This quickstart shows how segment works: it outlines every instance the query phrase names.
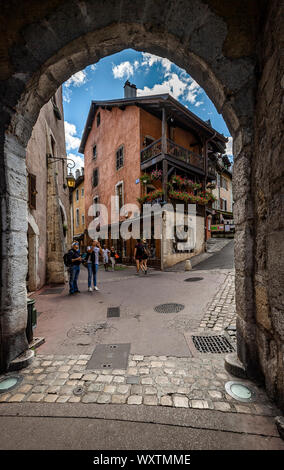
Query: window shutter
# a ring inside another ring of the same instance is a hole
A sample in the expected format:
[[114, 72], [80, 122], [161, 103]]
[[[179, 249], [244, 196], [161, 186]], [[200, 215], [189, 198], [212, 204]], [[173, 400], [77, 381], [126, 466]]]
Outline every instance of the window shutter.
[[28, 180], [29, 198], [29, 205], [30, 209], [36, 209], [36, 196], [37, 192], [36, 187], [36, 175], [30, 174], [28, 176]]

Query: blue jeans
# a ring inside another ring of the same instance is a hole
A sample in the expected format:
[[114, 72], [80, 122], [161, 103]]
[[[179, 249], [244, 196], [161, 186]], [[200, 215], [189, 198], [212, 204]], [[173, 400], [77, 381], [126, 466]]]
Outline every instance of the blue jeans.
[[77, 281], [79, 276], [80, 270], [80, 265], [74, 265], [69, 268], [69, 292], [71, 293], [78, 292], [78, 286]]
[[96, 278], [99, 265], [97, 264], [92, 264], [93, 275], [93, 279], [94, 287], [96, 287], [97, 283], [97, 278]]
[[92, 283], [92, 278], [93, 270], [92, 263], [87, 263], [88, 275], [88, 288], [90, 288]]

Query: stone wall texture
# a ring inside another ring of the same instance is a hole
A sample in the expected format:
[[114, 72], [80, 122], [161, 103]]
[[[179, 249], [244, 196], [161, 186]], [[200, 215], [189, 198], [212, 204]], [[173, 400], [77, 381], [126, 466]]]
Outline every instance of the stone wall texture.
[[23, 0], [14, 8], [14, 1], [7, 1], [1, 6], [0, 71], [0, 133], [1, 265], [0, 331], [1, 345], [1, 369], [5, 368], [11, 360], [25, 349], [26, 293], [25, 286], [26, 266], [18, 254], [26, 252], [27, 215], [26, 204], [25, 149], [40, 110], [60, 85], [74, 73], [105, 56], [129, 47], [166, 57], [186, 70], [204, 89], [224, 118], [234, 139], [234, 153], [235, 159], [233, 184], [236, 226], [236, 296], [238, 332], [238, 353], [247, 368], [249, 375], [264, 379], [269, 394], [283, 407], [283, 288], [283, 226], [281, 190], [283, 179], [283, 128], [283, 58], [280, 53], [283, 48], [283, 0], [234, 0], [183, 0], [153, 1], [48, 0], [44, 3], [33, 0]]

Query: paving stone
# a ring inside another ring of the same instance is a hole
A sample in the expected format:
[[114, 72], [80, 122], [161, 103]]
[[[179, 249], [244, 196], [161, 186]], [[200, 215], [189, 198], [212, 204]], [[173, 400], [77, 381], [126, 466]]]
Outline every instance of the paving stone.
[[208, 409], [209, 407], [207, 401], [201, 400], [191, 400], [190, 404], [192, 408]]
[[136, 361], [132, 361], [134, 360], [130, 361], [129, 360], [128, 366], [131, 367], [136, 367]]
[[113, 376], [109, 375], [99, 375], [96, 380], [96, 382], [111, 383], [113, 379]]
[[214, 399], [222, 399], [222, 393], [218, 391], [214, 390], [209, 390], [208, 392], [211, 398], [212, 397]]
[[31, 372], [33, 372], [33, 374], [39, 374], [43, 372], [45, 370], [42, 368], [37, 368], [39, 369], [35, 369]]
[[48, 394], [58, 394], [60, 390], [60, 387], [58, 386], [52, 386], [48, 388], [47, 391]]
[[168, 377], [160, 376], [159, 376], [155, 378], [155, 382], [158, 384], [162, 385], [164, 384], [168, 384], [169, 382], [169, 381]]
[[66, 379], [58, 379], [54, 380], [54, 385], [57, 386], [61, 386], [65, 385], [66, 381]]
[[145, 395], [155, 395], [157, 393], [157, 389], [153, 387], [145, 387], [144, 390]]
[[163, 406], [173, 406], [172, 399], [170, 396], [166, 395], [160, 398], [160, 404]]
[[251, 408], [248, 406], [246, 406], [234, 404], [234, 406], [237, 412], [242, 413], [251, 413], [253, 412], [253, 408]]
[[35, 394], [37, 393], [33, 394], [33, 392], [27, 399], [27, 401], [32, 402], [39, 402], [43, 400], [44, 398], [44, 394]]
[[125, 404], [127, 399], [127, 395], [112, 395], [111, 400], [112, 403], [117, 404]]
[[131, 394], [138, 395], [142, 395], [143, 393], [143, 387], [141, 385], [137, 385], [135, 384], [131, 386]]
[[173, 396], [173, 403], [174, 407], [179, 407], [188, 408], [189, 406], [189, 401], [187, 397], [175, 396]]
[[83, 375], [82, 380], [85, 381], [91, 381], [91, 382], [95, 380], [97, 377], [97, 375], [91, 374], [85, 374], [87, 375]]
[[153, 395], [148, 395], [150, 396], [144, 396], [143, 400], [143, 404], [146, 405], [153, 406], [158, 405], [158, 401], [157, 396]]
[[78, 365], [85, 365], [89, 362], [86, 360], [79, 360], [75, 363]]
[[111, 395], [107, 394], [102, 394], [98, 396], [97, 403], [104, 404], [109, 403], [111, 400]]
[[116, 375], [113, 379], [113, 383], [125, 383], [126, 380], [125, 377], [117, 376]]
[[119, 370], [120, 369], [116, 369], [112, 371], [113, 376], [114, 375], [117, 375], [124, 376], [126, 371], [121, 369]]
[[49, 385], [39, 385], [34, 387], [33, 387], [32, 391], [34, 392], [32, 393], [43, 393], [47, 390], [48, 386]]
[[145, 367], [140, 367], [142, 368], [138, 369], [140, 375], [146, 375], [150, 373], [150, 369]]
[[72, 396], [70, 397], [69, 398], [68, 403], [79, 403], [81, 401], [81, 397], [79, 396]]
[[134, 355], [132, 359], [135, 361], [143, 361], [144, 357], [145, 356], [139, 355]]
[[129, 367], [127, 370], [127, 375], [137, 375], [138, 373], [138, 368], [134, 367]]
[[56, 401], [56, 403], [65, 403], [69, 400], [70, 396], [71, 395], [61, 395], [63, 396], [59, 396]]
[[151, 361], [151, 367], [154, 368], [159, 368], [163, 367], [163, 363], [158, 361]]
[[145, 377], [141, 378], [141, 384], [144, 385], [152, 385], [154, 381], [153, 380], [151, 377], [146, 377], [144, 378]]
[[22, 385], [22, 386], [18, 388], [18, 392], [21, 393], [26, 393], [30, 391], [33, 387], [31, 384], [25, 384], [27, 385]]
[[52, 363], [52, 361], [43, 361], [41, 365], [43, 366], [41, 367], [46, 367], [51, 365]]
[[69, 395], [69, 397], [72, 393], [74, 389], [74, 387], [72, 386], [64, 386], [60, 388], [59, 394], [62, 395]]
[[24, 397], [25, 399], [25, 394], [22, 394], [18, 393], [16, 394], [11, 396], [8, 401], [11, 402], [19, 402], [23, 401]]
[[110, 385], [106, 385], [104, 388], [104, 392], [107, 394], [114, 394], [116, 391], [116, 386]]
[[231, 411], [231, 407], [229, 403], [223, 402], [214, 402], [214, 409], [219, 410], [217, 411], [222, 411], [226, 412], [227, 411]]
[[83, 374], [84, 373], [73, 373], [75, 374], [71, 374], [69, 377], [70, 380], [80, 380], [82, 378]]
[[58, 378], [61, 379], [68, 379], [69, 378], [69, 374], [65, 372], [63, 373], [58, 374]]
[[117, 388], [117, 394], [126, 394], [130, 393], [131, 388], [132, 387], [128, 384], [124, 385], [118, 385]]
[[138, 405], [142, 404], [142, 396], [138, 395], [131, 395], [127, 400], [127, 404], [132, 405]]
[[83, 404], [84, 403], [95, 403], [97, 401], [99, 394], [100, 393], [88, 393], [84, 395], [81, 400]]
[[54, 394], [55, 395], [48, 394], [50, 395], [46, 395], [43, 400], [45, 402], [49, 403], [53, 403], [58, 399], [58, 395]]
[[93, 383], [88, 387], [88, 391], [93, 392], [100, 392], [104, 390], [105, 385], [102, 383]]

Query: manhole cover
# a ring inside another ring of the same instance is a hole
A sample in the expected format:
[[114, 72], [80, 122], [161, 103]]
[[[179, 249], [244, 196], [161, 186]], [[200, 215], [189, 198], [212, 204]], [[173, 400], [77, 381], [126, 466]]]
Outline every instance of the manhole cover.
[[2, 393], [6, 393], [6, 392], [11, 390], [18, 386], [22, 381], [24, 379], [20, 376], [14, 375], [9, 375], [11, 376], [6, 376], [0, 380], [0, 394]]
[[201, 277], [191, 277], [186, 279], [183, 281], [188, 282], [196, 282], [204, 279]]
[[108, 318], [115, 317], [120, 317], [120, 307], [109, 307], [107, 310], [107, 316]]
[[127, 369], [128, 363], [128, 359], [130, 351], [130, 343], [125, 344], [98, 344], [95, 349], [85, 369], [105, 369], [103, 370], [112, 369]]
[[186, 307], [182, 304], [172, 303], [165, 303], [167, 304], [162, 304], [155, 307], [154, 310], [159, 313], [166, 313], [164, 314], [171, 313], [175, 313], [179, 312], [185, 308]]
[[235, 351], [233, 347], [225, 336], [192, 336], [192, 340], [195, 347], [199, 352], [204, 353], [227, 353]]

